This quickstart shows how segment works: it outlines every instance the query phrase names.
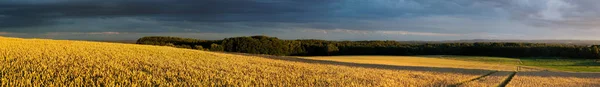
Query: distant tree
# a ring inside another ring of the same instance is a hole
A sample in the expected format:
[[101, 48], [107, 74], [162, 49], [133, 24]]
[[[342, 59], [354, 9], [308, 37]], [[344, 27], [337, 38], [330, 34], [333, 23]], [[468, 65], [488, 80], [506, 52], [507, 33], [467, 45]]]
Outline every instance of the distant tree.
[[177, 45], [174, 47], [181, 48], [194, 49], [189, 45]]
[[328, 55], [335, 55], [339, 50], [340, 49], [336, 46], [332, 44], [328, 44], [326, 47], [326, 51]]
[[194, 49], [201, 50], [205, 50], [205, 48], [204, 47], [200, 45], [196, 45], [195, 47], [194, 45]]
[[259, 35], [260, 36], [238, 37], [227, 38], [223, 40], [200, 40], [185, 38], [152, 36], [138, 39], [138, 44], [158, 45], [184, 48], [197, 49], [199, 46], [211, 48], [202, 48], [214, 51], [239, 52], [244, 53], [280, 55], [298, 55], [309, 56], [332, 55], [456, 55], [479, 56], [515, 57], [543, 57], [566, 58], [587, 58], [600, 59], [600, 45], [588, 46], [561, 44], [527, 43], [484, 42], [468, 43], [407, 43], [395, 41], [333, 41], [309, 39], [303, 40], [281, 40], [275, 37]]
[[592, 54], [591, 54], [593, 58], [598, 59], [600, 59], [600, 45], [593, 45], [595, 46], [591, 46], [590, 49], [590, 50]]
[[223, 46], [225, 47], [225, 51], [232, 52], [239, 52], [248, 53], [261, 54], [282, 55], [287, 55], [290, 53], [289, 48], [290, 50], [289, 43], [285, 43], [287, 42], [274, 37], [260, 36], [252, 36], [250, 37], [240, 37], [228, 38], [223, 40]]
[[177, 47], [172, 43], [168, 43], [164, 46]]
[[211, 44], [210, 51], [224, 51], [224, 47], [218, 44]]

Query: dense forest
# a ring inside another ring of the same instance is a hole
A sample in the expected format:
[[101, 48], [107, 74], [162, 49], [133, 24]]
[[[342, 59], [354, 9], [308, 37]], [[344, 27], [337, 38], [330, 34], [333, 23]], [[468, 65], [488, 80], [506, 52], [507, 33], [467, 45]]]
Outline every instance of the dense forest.
[[492, 42], [460, 43], [406, 43], [395, 41], [333, 41], [309, 39], [310, 40], [282, 40], [275, 37], [261, 36], [239, 37], [226, 38], [222, 40], [199, 40], [195, 39], [172, 37], [153, 36], [140, 38], [137, 42], [137, 44], [159, 45], [202, 50], [218, 51], [276, 55], [307, 56], [349, 55], [457, 55], [480, 56], [513, 57], [536, 57], [559, 58], [575, 58], [600, 59], [600, 49], [599, 45], [588, 46], [564, 44], [532, 43], [514, 43]]

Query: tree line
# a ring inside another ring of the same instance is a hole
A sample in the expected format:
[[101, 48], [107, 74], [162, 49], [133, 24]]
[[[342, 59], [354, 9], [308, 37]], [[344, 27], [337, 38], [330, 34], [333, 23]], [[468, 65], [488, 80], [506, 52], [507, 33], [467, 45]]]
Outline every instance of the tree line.
[[514, 43], [492, 42], [460, 43], [406, 43], [395, 41], [334, 41], [310, 39], [300, 40], [282, 40], [275, 37], [261, 36], [238, 37], [226, 38], [222, 40], [201, 40], [185, 38], [154, 36], [140, 38], [136, 44], [142, 44], [168, 46], [193, 49], [216, 51], [235, 52], [259, 54], [281, 55], [298, 56], [319, 56], [342, 55], [455, 55], [478, 56], [514, 57], [538, 57], [592, 59], [600, 59], [600, 45], [587, 46], [563, 44], [533, 43]]
[[155, 45], [164, 46], [170, 46], [180, 48], [196, 49], [201, 50], [220, 51], [224, 51], [224, 47], [221, 45], [222, 41], [223, 40], [201, 40], [186, 38], [173, 37], [159, 36], [149, 36], [147, 37], [143, 37], [137, 40], [136, 43], [137, 44]]

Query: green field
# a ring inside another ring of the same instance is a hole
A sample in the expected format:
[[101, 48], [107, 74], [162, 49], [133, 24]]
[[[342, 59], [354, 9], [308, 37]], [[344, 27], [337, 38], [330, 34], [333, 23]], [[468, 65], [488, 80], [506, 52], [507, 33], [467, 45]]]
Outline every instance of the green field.
[[596, 60], [586, 59], [560, 59], [538, 58], [517, 58], [497, 57], [493, 57], [471, 56], [422, 56], [425, 57], [449, 59], [467, 61], [475, 61], [489, 63], [498, 64], [511, 65], [515, 65], [541, 68], [553, 71], [579, 72], [600, 72], [600, 61]]
[[533, 66], [552, 69], [563, 71], [580, 72], [600, 72], [600, 62], [599, 62], [596, 60], [573, 59], [572, 59], [521, 59], [521, 60], [525, 66]]

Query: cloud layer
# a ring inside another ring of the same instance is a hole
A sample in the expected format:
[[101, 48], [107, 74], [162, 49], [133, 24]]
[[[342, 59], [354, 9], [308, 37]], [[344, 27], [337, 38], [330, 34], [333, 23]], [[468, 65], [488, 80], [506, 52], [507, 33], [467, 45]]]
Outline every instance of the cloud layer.
[[[235, 36], [260, 34], [284, 37], [292, 39], [311, 37], [322, 39], [383, 39], [406, 40], [435, 40], [480, 38], [487, 39], [574, 39], [596, 37], [595, 34], [589, 34], [581, 35], [580, 32], [596, 32], [598, 27], [600, 12], [600, 1], [594, 0], [42, 0], [2, 0], [0, 4], [0, 31], [0, 35], [8, 35], [12, 33], [19, 33], [20, 37], [34, 37], [57, 38], [49, 36], [77, 36], [86, 35], [90, 37], [76, 39], [86, 39], [90, 38], [99, 39], [107, 35], [118, 37], [136, 38], [141, 36], [131, 34], [147, 34], [183, 36], [193, 33], [212, 33], [217, 38]], [[318, 32], [312, 31], [334, 32], [323, 36]], [[570, 35], [579, 35], [578, 37], [563, 37]], [[301, 34], [297, 32], [307, 31]]]

